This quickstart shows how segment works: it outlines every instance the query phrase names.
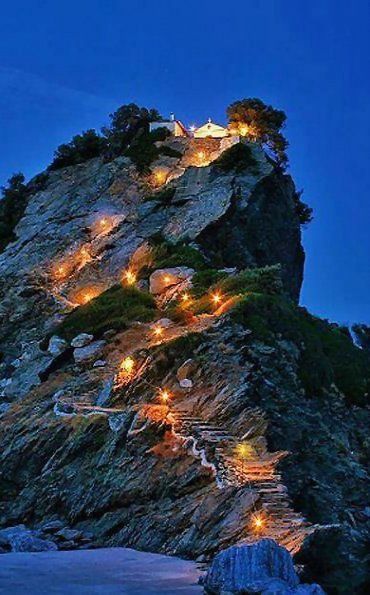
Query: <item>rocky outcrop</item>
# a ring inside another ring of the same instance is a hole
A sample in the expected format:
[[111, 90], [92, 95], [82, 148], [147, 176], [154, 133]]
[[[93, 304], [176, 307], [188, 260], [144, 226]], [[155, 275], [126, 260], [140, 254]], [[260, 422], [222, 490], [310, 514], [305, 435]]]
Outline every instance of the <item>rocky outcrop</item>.
[[28, 528], [22, 524], [2, 529], [0, 529], [0, 553], [15, 552], [37, 552], [74, 549], [84, 549], [92, 547], [92, 535], [86, 532], [74, 530], [66, 527], [64, 523], [56, 518], [42, 523], [33, 529]]
[[106, 341], [102, 340], [98, 341], [94, 341], [87, 345], [83, 347], [79, 347], [74, 349], [73, 355], [74, 359], [77, 364], [88, 362], [92, 360], [97, 358], [106, 344]]
[[0, 530], [0, 546], [4, 552], [8, 551], [17, 552], [32, 552], [49, 551], [58, 549], [56, 545], [51, 541], [40, 538], [37, 532], [29, 530], [23, 525], [15, 526]]
[[[33, 538], [50, 541], [65, 549], [87, 545], [85, 533], [93, 530], [96, 545], [121, 545], [208, 560], [230, 545], [251, 543], [267, 535], [297, 551], [314, 524], [356, 525], [356, 540], [362, 543], [367, 531], [366, 501], [369, 479], [365, 463], [368, 457], [368, 410], [361, 405], [352, 408], [336, 385], [332, 369], [322, 391], [306, 391], [310, 351], [321, 342], [306, 340], [295, 310], [290, 329], [283, 326], [293, 304], [269, 286], [241, 297], [238, 290], [217, 309], [212, 306], [207, 287], [199, 301], [198, 315], [173, 305], [172, 297], [203, 278], [193, 279], [194, 262], [152, 263], [157, 248], [180, 239], [202, 254], [200, 271], [210, 275], [235, 274], [236, 269], [281, 263], [285, 294], [297, 301], [302, 280], [303, 258], [293, 181], [274, 167], [258, 145], [251, 145], [252, 160], [241, 168], [214, 163], [192, 164], [184, 139], [180, 143], [189, 167], [178, 157], [168, 156], [152, 164], [154, 173], [165, 167], [167, 186], [153, 184], [151, 175], [139, 177], [131, 161], [121, 158], [107, 164], [99, 159], [50, 174], [47, 187], [33, 196], [17, 229], [18, 238], [0, 257], [0, 337], [3, 360], [0, 364], [0, 493], [0, 527], [26, 523]], [[54, 327], [76, 305], [86, 303], [103, 290], [121, 281], [124, 270], [136, 275], [138, 286], [156, 296], [155, 322], [137, 322], [101, 327], [104, 335], [81, 333], [68, 342], [60, 338]], [[275, 329], [271, 323], [271, 311], [282, 300], [285, 305]], [[352, 566], [344, 582], [364, 582]], [[285, 573], [267, 587], [276, 590], [276, 581], [290, 582]], [[122, 364], [129, 355], [133, 361], [129, 372]], [[257, 510], [264, 522], [256, 528], [254, 523]], [[307, 587], [292, 584], [288, 588], [301, 590]], [[356, 550], [356, 563], [365, 556]], [[320, 574], [311, 568], [313, 581]], [[343, 561], [352, 555], [347, 548]]]
[[185, 291], [191, 287], [191, 280], [195, 272], [194, 269], [187, 267], [177, 267], [175, 268], [159, 269], [154, 271], [150, 276], [149, 281], [149, 289], [152, 294], [158, 295], [169, 292], [174, 293], [174, 292]]
[[293, 562], [288, 552], [271, 540], [264, 539], [252, 545], [233, 546], [219, 553], [213, 561], [207, 573], [204, 583], [205, 594], [213, 595], [234, 594], [232, 595], [279, 593], [289, 595], [305, 593], [315, 595], [324, 595], [324, 591], [317, 585], [299, 585], [299, 579], [294, 568]]
[[281, 263], [284, 283], [288, 293], [298, 302], [303, 277], [304, 253], [301, 243], [300, 225], [295, 212], [294, 200], [295, 188], [290, 176], [273, 172], [259, 180], [251, 189], [251, 181], [249, 176], [239, 176], [234, 179], [234, 190], [227, 208], [223, 214], [201, 231], [197, 240], [208, 255], [214, 259], [218, 266], [231, 267], [237, 262], [239, 267], [263, 266]]
[[[298, 220], [292, 198], [295, 189], [290, 178], [277, 173], [258, 145], [251, 145], [255, 165], [242, 173], [221, 170], [214, 166], [178, 168], [179, 160], [170, 158], [170, 169], [178, 175], [169, 184], [176, 192], [168, 205], [154, 200], [143, 202], [143, 198], [153, 189], [148, 188], [148, 181], [139, 177], [132, 163], [124, 157], [106, 164], [100, 159], [50, 173], [46, 188], [31, 197], [24, 216], [16, 227], [17, 241], [9, 245], [0, 258], [0, 341], [7, 363], [21, 355], [21, 343], [38, 340], [53, 328], [65, 311], [85, 299], [86, 295], [92, 296], [121, 280], [123, 271], [130, 263], [135, 254], [146, 253], [147, 239], [159, 233], [172, 242], [186, 238], [199, 244], [210, 261], [225, 266], [235, 266], [235, 254], [240, 267], [278, 263], [282, 264], [287, 292], [297, 300], [302, 278], [303, 258]], [[159, 160], [154, 165], [160, 168], [163, 161]]]

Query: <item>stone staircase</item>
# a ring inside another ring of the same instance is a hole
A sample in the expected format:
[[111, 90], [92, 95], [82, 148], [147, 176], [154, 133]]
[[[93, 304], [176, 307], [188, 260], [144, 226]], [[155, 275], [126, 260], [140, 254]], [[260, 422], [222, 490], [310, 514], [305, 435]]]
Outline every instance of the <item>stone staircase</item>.
[[[256, 510], [251, 516], [251, 523], [243, 542], [252, 542], [262, 537], [269, 537], [285, 547], [293, 554], [299, 550], [306, 536], [315, 530], [316, 526], [309, 525], [302, 515], [293, 510], [286, 487], [283, 485], [281, 475], [276, 469], [278, 462], [290, 453], [283, 451], [272, 453], [268, 452], [264, 435], [267, 423], [262, 411], [258, 409], [247, 409], [248, 423], [244, 435], [240, 438], [224, 427], [218, 426], [186, 411], [174, 408], [171, 413], [174, 421], [173, 428], [175, 433], [185, 439], [191, 439], [195, 442], [198, 451], [203, 451], [208, 461], [215, 469], [217, 486], [221, 489], [229, 486], [246, 487], [258, 493], [259, 499]], [[250, 443], [252, 454], [243, 460], [238, 455], [238, 447], [244, 443]], [[263, 521], [261, 527], [253, 526], [256, 518]]]

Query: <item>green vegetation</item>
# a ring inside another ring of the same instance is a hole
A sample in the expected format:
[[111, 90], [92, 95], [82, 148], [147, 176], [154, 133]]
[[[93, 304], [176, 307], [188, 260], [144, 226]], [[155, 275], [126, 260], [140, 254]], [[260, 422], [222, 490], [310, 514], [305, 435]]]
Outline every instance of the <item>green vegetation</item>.
[[183, 242], [175, 243], [171, 243], [160, 237], [152, 239], [153, 245], [153, 253], [154, 261], [153, 268], [165, 268], [181, 266], [186, 266], [198, 270], [202, 270], [207, 267], [205, 259], [200, 252], [196, 249]]
[[155, 316], [156, 308], [154, 300], [151, 295], [132, 287], [124, 287], [120, 285], [115, 285], [110, 288], [88, 303], [73, 310], [55, 330], [58, 335], [69, 340], [78, 334], [84, 332], [99, 336], [108, 329], [113, 329], [120, 330], [125, 329], [130, 322], [135, 321], [151, 321]]
[[69, 447], [68, 456], [71, 460], [75, 454], [82, 451], [91, 455], [99, 450], [106, 444], [107, 434], [107, 428], [106, 419], [99, 415], [93, 415], [86, 417], [78, 416], [69, 420], [68, 420], [73, 430], [70, 435], [69, 440]]
[[160, 149], [160, 153], [163, 155], [179, 159], [182, 157], [182, 153], [168, 146], [162, 146]]
[[192, 296], [196, 298], [200, 298], [203, 294], [207, 292], [211, 286], [215, 286], [219, 282], [228, 276], [227, 273], [219, 271], [215, 269], [206, 269], [197, 272], [193, 277], [192, 281], [193, 287], [191, 291]]
[[313, 212], [312, 208], [308, 206], [305, 202], [303, 202], [301, 198], [304, 190], [302, 190], [295, 193], [294, 198], [296, 210], [296, 214], [297, 214], [301, 225], [305, 225], [309, 223], [313, 220]]
[[184, 359], [189, 358], [193, 356], [194, 349], [200, 345], [202, 341], [202, 336], [198, 333], [189, 333], [189, 334], [178, 337], [169, 342], [165, 343], [162, 348], [166, 352], [175, 356], [180, 356]]
[[299, 366], [299, 375], [308, 396], [320, 394], [334, 382], [338, 388], [346, 397], [348, 402], [364, 406], [368, 400], [366, 395], [370, 389], [370, 358], [369, 354], [355, 346], [346, 330], [311, 315], [305, 310], [286, 300], [281, 296], [254, 293], [247, 296], [232, 312], [233, 319], [252, 330], [254, 338], [272, 344], [276, 341], [276, 334], [281, 333], [285, 339], [293, 341], [301, 351]]
[[60, 145], [55, 152], [53, 161], [50, 166], [51, 170], [62, 168], [67, 166], [79, 164], [102, 154], [107, 146], [106, 139], [100, 136], [95, 130], [91, 129], [73, 137], [70, 142]]
[[112, 159], [124, 153], [141, 135], [149, 132], [149, 123], [155, 121], [159, 121], [162, 119], [158, 111], [152, 108], [140, 107], [133, 103], [119, 107], [116, 111], [110, 115], [110, 125], [102, 129], [103, 136], [107, 139], [107, 158]]
[[0, 202], [0, 252], [3, 251], [8, 244], [15, 239], [14, 229], [17, 224], [23, 215], [27, 204], [28, 199], [27, 186], [24, 184], [25, 178], [22, 173], [16, 173], [8, 181], [7, 187], [1, 187], [2, 199]]
[[102, 156], [109, 161], [121, 155], [126, 154], [133, 158], [139, 169], [143, 171], [157, 155], [158, 151], [154, 145], [155, 140], [162, 140], [166, 137], [161, 133], [149, 135], [149, 123], [158, 120], [162, 120], [158, 110], [140, 107], [132, 103], [127, 105], [123, 105], [110, 115], [110, 125], [106, 127], [99, 133], [92, 129], [74, 136], [70, 142], [60, 145], [56, 151], [50, 169], [57, 169], [84, 162], [94, 157]]
[[286, 151], [289, 144], [281, 132], [286, 120], [286, 116], [284, 112], [276, 109], [257, 98], [246, 98], [232, 103], [227, 109], [228, 120], [231, 127], [239, 127], [244, 125], [248, 126], [251, 132], [251, 137], [257, 140], [263, 144], [270, 150], [280, 166], [285, 167], [288, 161]]
[[226, 173], [232, 171], [240, 173], [250, 168], [254, 174], [258, 173], [257, 168], [257, 162], [253, 156], [251, 148], [247, 145], [243, 143], [237, 143], [222, 153], [218, 159], [213, 162], [213, 166], [218, 170]]
[[25, 184], [25, 177], [21, 172], [13, 174], [8, 181], [6, 186], [1, 188], [0, 211], [0, 253], [5, 249], [8, 244], [16, 239], [14, 229], [22, 217], [26, 208], [30, 196], [44, 188], [48, 178], [47, 174], [40, 174], [34, 177], [29, 183]]
[[234, 276], [229, 276], [217, 284], [217, 288], [224, 294], [241, 294], [249, 292], [253, 292], [269, 294], [281, 294], [283, 291], [283, 287], [281, 279], [281, 269], [280, 265], [273, 265], [260, 268], [253, 268], [247, 269]]
[[154, 160], [158, 158], [162, 151], [154, 144], [158, 141], [163, 141], [171, 133], [165, 128], [160, 128], [151, 132], [141, 132], [133, 141], [128, 149], [123, 153], [127, 156], [134, 162], [140, 174], [141, 173], [148, 173], [149, 167]]
[[206, 269], [195, 274], [192, 281], [194, 287], [188, 292], [191, 297], [191, 303], [185, 308], [180, 305], [173, 306], [169, 306], [166, 312], [167, 316], [176, 321], [185, 321], [187, 316], [190, 314], [198, 315], [204, 313], [208, 313], [215, 308], [210, 301], [210, 294], [219, 293], [222, 297], [223, 302], [227, 299], [236, 296], [248, 296], [256, 293], [270, 295], [279, 295], [283, 293], [283, 288], [281, 278], [281, 269], [279, 265], [274, 265], [261, 268], [247, 269], [235, 275], [230, 275], [224, 272], [211, 269]]

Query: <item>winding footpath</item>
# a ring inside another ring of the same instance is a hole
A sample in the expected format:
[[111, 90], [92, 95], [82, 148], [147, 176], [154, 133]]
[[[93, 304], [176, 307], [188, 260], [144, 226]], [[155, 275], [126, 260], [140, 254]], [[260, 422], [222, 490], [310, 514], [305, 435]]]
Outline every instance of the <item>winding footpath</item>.
[[[263, 411], [257, 408], [247, 410], [249, 420], [243, 436], [236, 436], [227, 428], [216, 425], [197, 416], [190, 410], [181, 409], [176, 403], [171, 403], [169, 420], [172, 421], [174, 434], [185, 441], [193, 455], [200, 459], [202, 465], [212, 469], [218, 489], [224, 489], [229, 486], [241, 487], [258, 493], [259, 498], [250, 520], [250, 526], [246, 528], [246, 534], [240, 542], [251, 543], [264, 536], [273, 539], [293, 554], [299, 550], [306, 536], [316, 530], [317, 526], [309, 524], [300, 513], [294, 512], [287, 490], [277, 469], [278, 463], [290, 453], [282, 451], [272, 453], [268, 451], [265, 436], [267, 424]], [[147, 349], [188, 334], [208, 330], [231, 307], [232, 303], [225, 309], [225, 305], [212, 315], [198, 316], [192, 324], [170, 326], [160, 340], [155, 340], [150, 332], [150, 326], [145, 324], [136, 326], [121, 334], [117, 346], [111, 355], [111, 368], [116, 370], [118, 363], [122, 358], [133, 355], [140, 350]], [[113, 415], [124, 410], [97, 405], [95, 390], [90, 393], [76, 397], [61, 405], [69, 407], [69, 415]], [[60, 415], [66, 415], [59, 409], [56, 413]]]

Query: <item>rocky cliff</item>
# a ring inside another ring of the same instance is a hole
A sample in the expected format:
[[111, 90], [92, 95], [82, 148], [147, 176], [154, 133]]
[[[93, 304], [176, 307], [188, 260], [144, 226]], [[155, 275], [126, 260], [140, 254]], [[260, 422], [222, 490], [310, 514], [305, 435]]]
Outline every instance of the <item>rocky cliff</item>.
[[369, 412], [366, 396], [370, 385], [370, 361], [343, 329], [312, 317], [298, 306], [304, 259], [294, 183], [253, 142], [228, 147], [218, 143], [200, 147], [190, 140], [168, 139], [161, 146], [168, 147], [146, 175], [139, 175], [134, 164], [124, 156], [109, 162], [97, 158], [82, 164], [48, 173], [46, 188], [32, 195], [16, 230], [17, 239], [0, 255], [1, 379], [0, 525], [23, 523], [33, 528], [55, 518], [69, 526], [93, 533], [95, 545], [120, 545], [207, 559], [226, 546], [269, 536], [303, 559], [308, 580], [316, 580], [334, 592], [366, 592], [366, 554], [369, 526]]

